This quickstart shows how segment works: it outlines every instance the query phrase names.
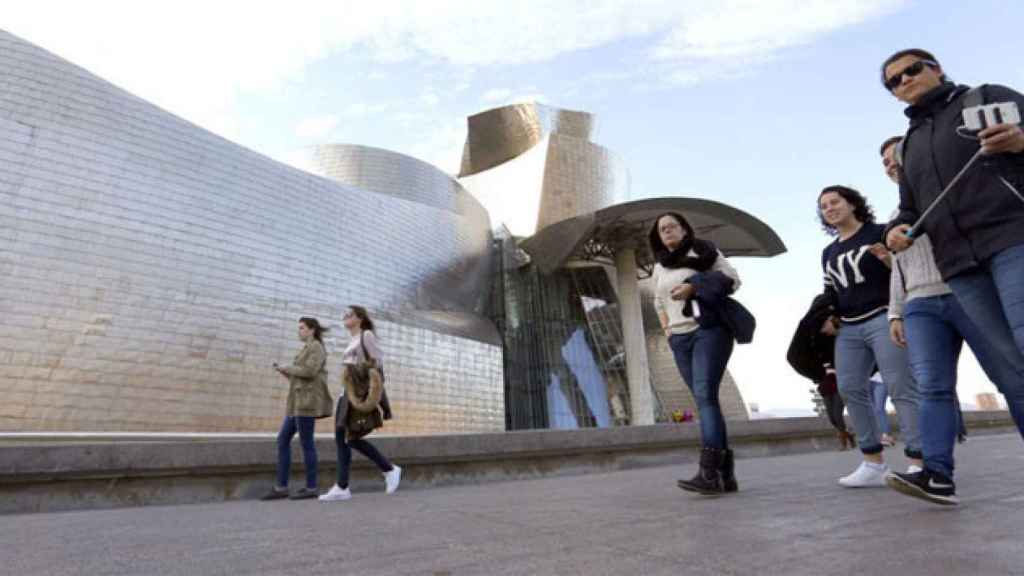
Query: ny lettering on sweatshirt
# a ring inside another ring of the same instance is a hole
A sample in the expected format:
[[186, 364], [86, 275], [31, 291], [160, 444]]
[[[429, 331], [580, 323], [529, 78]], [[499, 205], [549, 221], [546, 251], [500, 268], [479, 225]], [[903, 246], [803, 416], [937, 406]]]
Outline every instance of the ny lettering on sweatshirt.
[[822, 256], [825, 292], [831, 296], [839, 316], [843, 322], [854, 323], [865, 321], [887, 310], [889, 302], [890, 269], [869, 251], [871, 246], [879, 242], [885, 227], [880, 224], [864, 224], [856, 234], [845, 240], [836, 240], [824, 249]]

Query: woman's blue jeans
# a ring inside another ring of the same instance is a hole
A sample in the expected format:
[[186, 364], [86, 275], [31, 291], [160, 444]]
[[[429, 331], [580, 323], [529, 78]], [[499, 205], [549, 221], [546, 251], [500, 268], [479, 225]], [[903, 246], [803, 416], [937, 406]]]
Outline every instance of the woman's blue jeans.
[[681, 376], [689, 388], [697, 404], [703, 445], [710, 448], [723, 449], [728, 448], [727, 430], [719, 401], [719, 392], [722, 379], [734, 346], [734, 339], [731, 333], [723, 327], [704, 328], [685, 334], [674, 334], [669, 337], [669, 344]]
[[317, 474], [318, 460], [314, 440], [315, 418], [302, 416], [286, 416], [283, 422], [277, 438], [278, 457], [277, 472], [277, 486], [282, 487], [287, 487], [289, 482], [291, 463], [291, 442], [297, 431], [298, 432], [303, 453], [306, 478], [306, 488], [317, 489]]

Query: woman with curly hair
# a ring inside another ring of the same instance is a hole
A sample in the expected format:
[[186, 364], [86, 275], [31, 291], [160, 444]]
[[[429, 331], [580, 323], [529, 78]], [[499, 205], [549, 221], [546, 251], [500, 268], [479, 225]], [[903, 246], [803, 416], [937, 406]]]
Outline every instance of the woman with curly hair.
[[843, 186], [834, 185], [825, 188], [818, 197], [818, 214], [825, 231], [836, 238], [822, 252], [822, 263], [826, 296], [831, 300], [840, 322], [835, 351], [835, 365], [839, 390], [848, 408], [864, 460], [854, 472], [840, 479], [839, 484], [846, 487], [884, 486], [889, 469], [882, 456], [883, 447], [873, 407], [870, 377], [877, 365], [897, 411], [911, 472], [920, 470], [919, 394], [912, 376], [905, 350], [893, 343], [889, 336], [888, 313], [891, 267], [891, 255], [879, 241], [885, 226], [877, 223], [872, 209], [859, 191]]

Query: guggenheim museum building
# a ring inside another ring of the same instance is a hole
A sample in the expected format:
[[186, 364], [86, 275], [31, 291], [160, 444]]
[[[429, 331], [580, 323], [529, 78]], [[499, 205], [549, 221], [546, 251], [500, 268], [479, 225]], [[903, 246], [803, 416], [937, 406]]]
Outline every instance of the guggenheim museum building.
[[[349, 304], [368, 307], [387, 355], [388, 390], [396, 415], [384, 432], [408, 434], [641, 425], [668, 420], [674, 411], [696, 410], [656, 322], [647, 281], [653, 261], [644, 240], [655, 216], [670, 209], [686, 214], [700, 235], [716, 242], [727, 255], [768, 257], [786, 250], [776, 233], [753, 215], [711, 200], [675, 197], [631, 201], [628, 170], [611, 150], [594, 143], [594, 116], [527, 102], [469, 116], [460, 172], [455, 176], [408, 155], [359, 145], [326, 143], [309, 150], [309, 171], [283, 164], [193, 125], [16, 36], [0, 31], [0, 405], [0, 432], [76, 431], [271, 432], [279, 427], [288, 387], [270, 367], [291, 358], [299, 346], [294, 329], [299, 316], [314, 315], [333, 328], [327, 340], [331, 391], [340, 392], [340, 350], [348, 341], [340, 319]], [[721, 395], [727, 418], [748, 417], [739, 389], [728, 376]]]

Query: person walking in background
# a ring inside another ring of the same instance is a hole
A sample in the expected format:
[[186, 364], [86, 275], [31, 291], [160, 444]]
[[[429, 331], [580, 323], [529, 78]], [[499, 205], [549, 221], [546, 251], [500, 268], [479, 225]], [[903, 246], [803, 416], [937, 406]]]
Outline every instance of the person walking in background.
[[[321, 326], [317, 319], [303, 316], [298, 322], [298, 337], [304, 344], [291, 365], [282, 367], [275, 364], [274, 369], [289, 382], [289, 391], [287, 399], [286, 414], [277, 438], [278, 459], [276, 485], [261, 499], [272, 500], [284, 498], [299, 499], [313, 498], [317, 496], [317, 475], [318, 461], [314, 439], [315, 419], [331, 415], [333, 402], [327, 387], [326, 352], [321, 338], [327, 329]], [[290, 495], [288, 488], [291, 464], [291, 443], [297, 431], [299, 435], [303, 454], [307, 485]]]
[[887, 412], [888, 390], [880, 374], [877, 372], [870, 377], [871, 387], [872, 403], [880, 433], [880, 442], [885, 447], [895, 447], [895, 441], [892, 436]]
[[391, 418], [391, 410], [384, 390], [383, 353], [378, 343], [374, 330], [374, 324], [365, 308], [351, 305], [343, 317], [343, 324], [352, 336], [343, 356], [343, 371], [342, 376], [344, 393], [339, 399], [336, 411], [335, 436], [337, 451], [337, 482], [329, 491], [318, 498], [322, 501], [342, 501], [351, 499], [349, 484], [352, 450], [357, 450], [374, 463], [384, 475], [386, 494], [392, 494], [398, 489], [403, 469], [391, 463], [370, 443], [362, 438], [383, 425], [383, 421]]
[[888, 468], [882, 456], [883, 447], [872, 402], [870, 377], [877, 365], [896, 408], [911, 472], [920, 470], [921, 461], [917, 386], [912, 377], [905, 351], [890, 340], [887, 316], [890, 279], [890, 254], [879, 241], [884, 226], [875, 223], [874, 213], [864, 197], [856, 190], [843, 186], [828, 186], [818, 196], [818, 214], [825, 231], [837, 237], [822, 252], [825, 293], [834, 305], [840, 321], [835, 353], [838, 386], [852, 418], [863, 461], [853, 473], [839, 479], [839, 485], [852, 488], [884, 485]]
[[848, 430], [844, 417], [845, 405], [838, 391], [836, 373], [834, 366], [835, 338], [839, 327], [831, 299], [823, 294], [815, 297], [810, 309], [800, 322], [790, 344], [787, 354], [787, 360], [796, 371], [816, 384], [818, 392], [822, 398], [827, 418], [836, 431], [841, 451], [856, 447], [855, 440]]
[[[911, 367], [922, 396], [920, 413], [922, 436], [923, 469], [915, 473], [891, 475], [887, 480], [888, 485], [902, 493], [940, 504], [952, 505], [958, 503], [954, 481], [954, 443], [967, 435], [956, 391], [959, 358], [964, 340], [968, 343], [986, 374], [1000, 391], [1019, 390], [1024, 382], [1009, 360], [989, 345], [984, 333], [968, 315], [942, 279], [928, 234], [918, 236], [911, 247], [894, 255], [889, 314], [891, 337], [896, 344], [907, 349]], [[896, 149], [902, 137], [893, 137], [884, 141], [880, 149], [883, 166], [889, 178], [898, 183], [902, 175], [896, 157]]]
[[728, 296], [741, 286], [738, 274], [722, 253], [711, 242], [697, 238], [691, 225], [680, 213], [666, 213], [657, 218], [649, 234], [649, 243], [656, 260], [653, 275], [655, 296], [654, 301], [660, 323], [667, 338], [680, 374], [692, 393], [697, 403], [702, 445], [699, 470], [692, 479], [678, 481], [679, 488], [710, 496], [738, 490], [734, 469], [734, 455], [729, 447], [726, 426], [719, 400], [721, 381], [733, 349], [736, 332], [753, 331], [752, 318], [749, 326], [734, 326], [723, 308]]

